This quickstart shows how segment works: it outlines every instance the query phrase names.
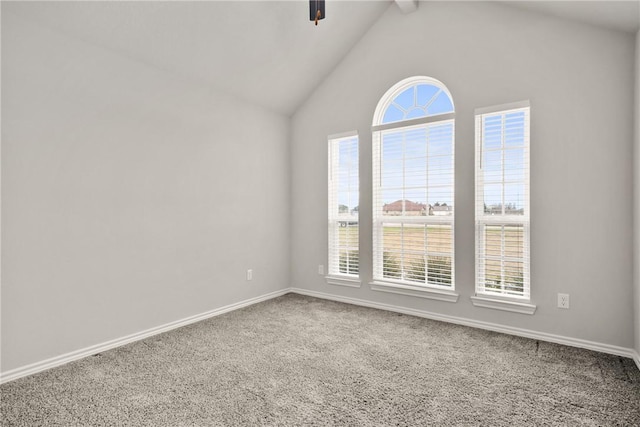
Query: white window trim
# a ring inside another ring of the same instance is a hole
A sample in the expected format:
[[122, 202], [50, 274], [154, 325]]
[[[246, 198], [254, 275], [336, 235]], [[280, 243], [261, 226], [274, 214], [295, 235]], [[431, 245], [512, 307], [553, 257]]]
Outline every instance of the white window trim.
[[450, 302], [454, 303], [458, 301], [459, 294], [454, 291], [447, 289], [438, 289], [434, 287], [418, 286], [390, 282], [378, 281], [369, 282], [371, 290], [398, 294]]
[[470, 296], [473, 306], [486, 308], [532, 315], [535, 313], [537, 306], [526, 302], [520, 302], [506, 298], [509, 297], [490, 297], [484, 294], [480, 294], [482, 295]]
[[476, 108], [474, 111], [474, 116], [499, 112], [518, 109], [530, 107], [530, 100], [525, 100], [523, 101], [518, 101], [516, 102], [497, 105], [485, 107]]
[[353, 276], [326, 275], [325, 278], [327, 284], [347, 287], [360, 288], [362, 283], [360, 279], [353, 278]]
[[356, 137], [360, 135], [359, 134], [358, 131], [354, 130], [353, 131], [349, 131], [340, 133], [332, 134], [327, 137], [327, 140], [343, 139], [352, 137]]
[[[441, 114], [413, 119], [405, 120], [400, 122], [396, 122], [388, 123], [372, 126], [372, 132], [384, 131], [384, 130], [403, 127], [408, 127], [435, 122], [442, 122], [455, 119], [455, 113], [445, 113]], [[402, 123], [402, 126], [398, 125]]]
[[[478, 180], [479, 174], [477, 157], [482, 151], [482, 137], [478, 129], [479, 124], [477, 120], [482, 120], [482, 115], [496, 113], [501, 113], [519, 109], [530, 108], [530, 101], [526, 100], [517, 102], [475, 109], [474, 113], [476, 120], [476, 142], [475, 146], [476, 158], [476, 174], [475, 219], [476, 236], [475, 255], [476, 266], [478, 265], [478, 224], [522, 224], [525, 228], [524, 232], [527, 236], [527, 264], [525, 268], [529, 278], [526, 296], [492, 294], [478, 291], [478, 267], [476, 267], [475, 296], [470, 296], [473, 306], [486, 308], [532, 315], [536, 312], [537, 305], [531, 303], [530, 272], [530, 235], [529, 231], [530, 223], [530, 175], [527, 179], [526, 191], [527, 207], [525, 215], [503, 215], [496, 217], [485, 215], [479, 215], [477, 191], [479, 187]], [[530, 172], [530, 144], [528, 140], [526, 148], [529, 157], [527, 168]], [[530, 136], [530, 121], [526, 123], [528, 133]]]

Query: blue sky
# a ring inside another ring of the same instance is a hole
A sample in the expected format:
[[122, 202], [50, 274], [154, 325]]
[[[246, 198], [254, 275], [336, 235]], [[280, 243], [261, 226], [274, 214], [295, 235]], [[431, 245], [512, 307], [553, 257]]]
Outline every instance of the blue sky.
[[433, 85], [423, 84], [410, 87], [396, 96], [388, 107], [383, 117], [382, 123], [388, 123], [440, 114], [449, 112], [453, 112], [453, 105], [448, 95], [441, 89]]

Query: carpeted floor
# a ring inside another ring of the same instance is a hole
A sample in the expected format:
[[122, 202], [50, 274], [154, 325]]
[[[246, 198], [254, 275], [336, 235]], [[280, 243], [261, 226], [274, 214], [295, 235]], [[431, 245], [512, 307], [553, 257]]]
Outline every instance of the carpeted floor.
[[342, 425], [368, 426], [467, 425], [473, 426], [572, 425], [640, 425], [640, 371], [630, 359], [387, 312], [291, 294], [204, 321], [0, 386], [1, 426], [125, 426]]

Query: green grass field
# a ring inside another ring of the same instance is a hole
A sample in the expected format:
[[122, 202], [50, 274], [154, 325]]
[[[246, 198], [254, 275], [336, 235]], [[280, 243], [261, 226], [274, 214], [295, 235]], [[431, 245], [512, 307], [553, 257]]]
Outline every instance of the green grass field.
[[[403, 247], [405, 252], [410, 253], [424, 251], [426, 241], [426, 248], [428, 253], [450, 253], [453, 244], [451, 228], [447, 226], [429, 225], [405, 225], [404, 227], [396, 226], [385, 226], [383, 232], [383, 250], [393, 252], [402, 251]], [[504, 257], [515, 258], [522, 258], [523, 241], [524, 237], [522, 227], [506, 227], [503, 233], [501, 226], [488, 226], [485, 234], [486, 256], [500, 257], [504, 249]], [[358, 242], [359, 226], [339, 227], [339, 238], [341, 243]], [[504, 237], [504, 245], [501, 243]]]

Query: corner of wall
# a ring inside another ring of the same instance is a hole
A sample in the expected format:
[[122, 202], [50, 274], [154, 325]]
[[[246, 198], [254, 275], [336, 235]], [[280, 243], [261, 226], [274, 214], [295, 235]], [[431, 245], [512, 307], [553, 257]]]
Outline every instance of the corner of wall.
[[633, 194], [634, 199], [633, 206], [633, 233], [634, 239], [633, 252], [633, 276], [634, 298], [634, 331], [636, 358], [636, 362], [640, 368], [640, 156], [640, 30], [636, 32], [635, 53], [635, 96], [634, 119], [634, 147], [633, 164], [634, 176], [633, 183], [634, 187]]

